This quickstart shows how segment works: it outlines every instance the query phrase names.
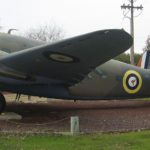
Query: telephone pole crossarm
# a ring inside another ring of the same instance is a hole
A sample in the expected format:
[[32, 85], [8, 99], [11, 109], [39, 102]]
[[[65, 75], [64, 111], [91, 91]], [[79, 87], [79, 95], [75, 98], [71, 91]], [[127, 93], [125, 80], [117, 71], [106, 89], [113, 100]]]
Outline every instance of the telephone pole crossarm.
[[121, 9], [133, 9], [142, 10], [143, 8], [143, 6], [142, 5], [138, 6], [134, 6], [128, 5], [123, 4], [121, 7]]

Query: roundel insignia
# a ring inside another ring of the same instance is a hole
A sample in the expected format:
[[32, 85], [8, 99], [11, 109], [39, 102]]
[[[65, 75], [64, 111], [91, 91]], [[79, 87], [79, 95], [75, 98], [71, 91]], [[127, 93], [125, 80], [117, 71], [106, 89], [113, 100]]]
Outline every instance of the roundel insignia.
[[54, 61], [62, 63], [72, 63], [80, 61], [79, 60], [79, 59], [73, 56], [65, 54], [58, 52], [49, 52], [47, 51], [42, 54], [46, 57], [46, 58], [51, 60]]
[[57, 54], [56, 52], [56, 54], [54, 53], [55, 54], [51, 54], [50, 53], [49, 58], [55, 61], [62, 62], [67, 62], [65, 63], [69, 62], [73, 62], [73, 58], [72, 57], [61, 54]]
[[124, 74], [123, 81], [123, 87], [126, 92], [130, 94], [134, 94], [138, 92], [141, 88], [142, 84], [142, 80], [141, 75], [137, 72], [133, 70], [129, 70]]

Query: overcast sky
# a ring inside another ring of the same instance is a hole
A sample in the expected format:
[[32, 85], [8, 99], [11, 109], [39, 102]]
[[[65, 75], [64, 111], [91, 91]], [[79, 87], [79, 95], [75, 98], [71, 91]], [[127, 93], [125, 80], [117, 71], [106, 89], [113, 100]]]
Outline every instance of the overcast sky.
[[[35, 27], [39, 25], [50, 23], [54, 23], [59, 26], [63, 28], [66, 33], [66, 37], [68, 37], [98, 30], [114, 28], [123, 28], [130, 33], [130, 24], [129, 19], [123, 19], [122, 11], [120, 7], [123, 3], [129, 4], [129, 0], [69, 0], [0, 0], [0, 25], [4, 27], [3, 30], [10, 28], [17, 28], [22, 32], [27, 29], [31, 27]], [[137, 0], [135, 3], [136, 7], [142, 4], [144, 8], [142, 13], [139, 17], [135, 18], [135, 48], [136, 52], [142, 53], [142, 49], [145, 45], [145, 41], [150, 33], [150, 0]], [[135, 15], [139, 12], [135, 11]]]

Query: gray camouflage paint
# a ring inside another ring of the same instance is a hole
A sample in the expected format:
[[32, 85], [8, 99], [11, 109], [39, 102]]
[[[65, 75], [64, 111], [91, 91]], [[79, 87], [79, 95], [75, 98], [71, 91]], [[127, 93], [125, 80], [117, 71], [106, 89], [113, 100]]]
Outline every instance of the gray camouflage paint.
[[[82, 100], [91, 99], [115, 99], [124, 98], [124, 99], [128, 98], [145, 97], [150, 96], [149, 92], [150, 84], [150, 71], [143, 69], [130, 65], [114, 60], [110, 60], [97, 67], [87, 75], [83, 75], [83, 79], [71, 85], [62, 85], [59, 80], [55, 79], [50, 79], [46, 77], [39, 76], [31, 77], [29, 81], [26, 78], [26, 72], [23, 72], [21, 67], [16, 68], [12, 65], [9, 65], [9, 58], [7, 62], [0, 60], [0, 75], [1, 73], [0, 80], [1, 84], [0, 85], [0, 89], [3, 91], [19, 92], [20, 93], [39, 96], [48, 97], [60, 98], [69, 99], [84, 99]], [[2, 53], [6, 50], [12, 52], [20, 51], [26, 49], [30, 48], [44, 44], [44, 43], [27, 39], [21, 37], [0, 33], [0, 48]], [[123, 84], [123, 78], [126, 71], [133, 70], [138, 72], [141, 76], [142, 80], [142, 85], [137, 93], [131, 94], [125, 91]], [[57, 60], [57, 61], [70, 58], [68, 55], [64, 57], [60, 53], [53, 55], [52, 58]], [[1, 58], [5, 57], [9, 53], [5, 53]], [[68, 77], [63, 77], [67, 81]], [[105, 52], [103, 57], [106, 56]], [[79, 75], [82, 76], [82, 74]], [[54, 67], [55, 69], [55, 64]]]

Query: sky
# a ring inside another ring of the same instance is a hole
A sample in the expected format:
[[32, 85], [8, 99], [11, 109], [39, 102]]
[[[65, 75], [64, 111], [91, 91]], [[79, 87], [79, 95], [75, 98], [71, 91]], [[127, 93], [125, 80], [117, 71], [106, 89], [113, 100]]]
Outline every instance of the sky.
[[[112, 0], [114, 1], [108, 0], [0, 0], [0, 25], [3, 27], [1, 31], [5, 31], [10, 28], [15, 28], [19, 30], [18, 32], [23, 32], [31, 27], [35, 27], [46, 24], [55, 24], [63, 29], [65, 33], [66, 38], [98, 30], [118, 28], [124, 28], [128, 32], [130, 32], [130, 20], [123, 17], [123, 12], [120, 7], [124, 3], [129, 5], [129, 0]], [[135, 0], [135, 6], [139, 6], [142, 4], [144, 8], [140, 16], [135, 18], [135, 52], [142, 53], [142, 50], [145, 45], [145, 41], [150, 34], [150, 0]], [[135, 16], [141, 12], [139, 11], [135, 11]], [[14, 33], [15, 35], [15, 30]]]

